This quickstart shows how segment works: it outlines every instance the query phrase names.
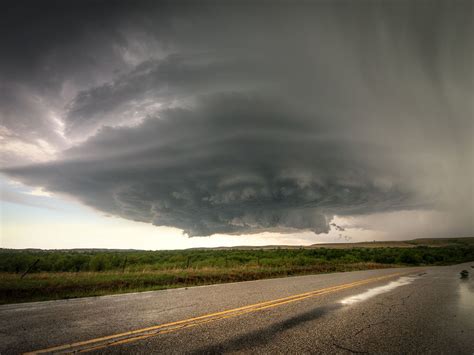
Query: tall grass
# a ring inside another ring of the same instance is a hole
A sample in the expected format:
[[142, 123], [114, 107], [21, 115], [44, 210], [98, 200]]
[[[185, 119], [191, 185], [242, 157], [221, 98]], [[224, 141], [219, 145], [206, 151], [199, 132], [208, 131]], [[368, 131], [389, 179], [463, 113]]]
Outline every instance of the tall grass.
[[0, 250], [0, 303], [6, 303], [69, 298], [158, 289], [250, 280], [284, 276], [358, 270], [407, 265], [438, 265], [474, 261], [474, 249], [472, 245], [451, 247], [380, 248], [326, 249], [215, 250], [155, 251], [29, 251]]
[[324, 263], [310, 266], [245, 266], [225, 268], [209, 267], [181, 269], [131, 271], [121, 272], [115, 271], [93, 272], [42, 272], [30, 274], [22, 279], [15, 273], [0, 273], [0, 304], [30, 301], [39, 301], [57, 299], [71, 298], [150, 290], [157, 290], [170, 288], [252, 280], [275, 277], [344, 271], [349, 271], [379, 268], [390, 266], [373, 263], [356, 263], [352, 264], [338, 263]]

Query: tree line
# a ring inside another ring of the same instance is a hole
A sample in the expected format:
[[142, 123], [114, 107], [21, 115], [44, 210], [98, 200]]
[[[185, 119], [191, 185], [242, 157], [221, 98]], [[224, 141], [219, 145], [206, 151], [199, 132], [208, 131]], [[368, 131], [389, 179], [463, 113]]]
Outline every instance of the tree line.
[[349, 263], [370, 262], [384, 264], [411, 265], [439, 265], [474, 261], [474, 247], [469, 245], [464, 246], [395, 248], [363, 248], [341, 249], [320, 248], [310, 249], [285, 249], [281, 248], [253, 250], [231, 249], [227, 250], [201, 250], [197, 249], [187, 250], [157, 251], [73, 251], [10, 250], [4, 249], [0, 251], [0, 272], [22, 273], [36, 263], [30, 272], [78, 272], [129, 271], [155, 270], [216, 268], [223, 269], [243, 266], [256, 267], [307, 266], [325, 263]]

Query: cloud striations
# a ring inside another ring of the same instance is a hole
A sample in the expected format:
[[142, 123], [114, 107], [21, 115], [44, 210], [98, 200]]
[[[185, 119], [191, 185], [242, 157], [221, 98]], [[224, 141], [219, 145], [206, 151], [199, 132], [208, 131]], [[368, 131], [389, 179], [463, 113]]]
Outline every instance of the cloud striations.
[[[334, 216], [355, 216], [397, 211], [424, 210], [442, 211], [459, 226], [451, 232], [466, 235], [473, 233], [473, 134], [472, 3], [468, 1], [338, 1], [306, 2], [212, 2], [117, 2], [113, 5], [87, 1], [76, 4], [81, 17], [59, 2], [49, 2], [53, 13], [70, 16], [72, 21], [60, 20], [42, 8], [35, 12], [24, 2], [8, 12], [21, 23], [25, 10], [35, 30], [30, 35], [16, 22], [7, 57], [0, 60], [2, 89], [10, 95], [1, 105], [3, 141], [9, 143], [3, 173], [19, 181], [54, 192], [69, 195], [98, 210], [132, 220], [179, 228], [191, 236], [204, 236], [221, 233], [293, 232], [298, 229], [326, 233]], [[33, 45], [27, 48], [16, 43], [23, 38]], [[19, 144], [28, 144], [33, 153], [27, 153]], [[53, 36], [59, 25], [66, 30]]]

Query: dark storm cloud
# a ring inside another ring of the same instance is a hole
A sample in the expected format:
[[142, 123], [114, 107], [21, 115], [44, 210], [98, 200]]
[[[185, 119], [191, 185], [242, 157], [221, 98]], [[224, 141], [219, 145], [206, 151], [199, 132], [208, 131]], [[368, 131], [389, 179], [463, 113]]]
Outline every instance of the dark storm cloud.
[[[103, 14], [107, 9], [100, 10], [97, 2], [81, 7], [78, 2], [48, 2], [20, 1], [2, 5], [0, 40], [2, 51], [0, 58], [0, 110], [1, 124], [10, 134], [15, 136], [14, 145], [25, 146], [42, 150], [37, 140], [44, 140], [54, 149], [61, 149], [68, 145], [57, 126], [55, 117], [60, 115], [64, 102], [77, 88], [88, 87], [108, 78], [112, 69], [125, 67], [113, 46], [121, 40]], [[9, 157], [2, 157], [11, 164], [17, 163], [20, 158], [28, 160], [22, 150], [8, 152]]]
[[[2, 120], [10, 133], [29, 141], [41, 137], [58, 149], [59, 159], [44, 164], [5, 169], [6, 174], [32, 185], [75, 196], [83, 202], [105, 212], [140, 221], [181, 228], [191, 235], [303, 229], [326, 233], [333, 215], [352, 215], [420, 208], [435, 208], [455, 211], [462, 216], [468, 232], [474, 229], [468, 218], [472, 211], [472, 49], [472, 3], [468, 1], [413, 2], [369, 1], [281, 2], [185, 2], [78, 2], [69, 7], [58, 1], [48, 10], [22, 4], [7, 13], [11, 16], [12, 37], [2, 39], [10, 50], [0, 61], [4, 86], [13, 98], [2, 102]], [[52, 111], [64, 125], [58, 134], [51, 122]], [[44, 105], [24, 105], [36, 94]], [[30, 35], [24, 26], [37, 29]]]
[[102, 125], [107, 124], [127, 123], [135, 119], [139, 120], [180, 100], [199, 94], [224, 92], [235, 90], [242, 91], [248, 89], [265, 88], [265, 82], [264, 78], [270, 76], [267, 70], [258, 64], [257, 58], [245, 58], [241, 55], [238, 60], [228, 57], [214, 58], [208, 54], [198, 54], [193, 56], [171, 55], [161, 60], [147, 61], [139, 65], [132, 71], [120, 76], [114, 81], [92, 89], [80, 92], [70, 104], [66, 121], [68, 135], [83, 135], [94, 131]]
[[328, 231], [328, 219], [332, 214], [358, 213], [397, 208], [412, 208], [416, 204], [409, 192], [396, 185], [388, 188], [377, 182], [378, 175], [383, 176], [388, 172], [378, 172], [364, 162], [364, 154], [371, 154], [364, 144], [350, 143], [336, 137], [329, 139], [325, 136], [326, 128], [312, 117], [304, 117], [297, 111], [274, 101], [232, 94], [207, 97], [190, 111], [182, 108], [165, 110], [159, 118], [151, 118], [135, 128], [106, 128], [79, 147], [66, 151], [62, 162], [9, 170], [9, 174], [28, 182], [45, 186], [48, 190], [76, 195], [86, 203], [109, 213], [140, 221], [181, 228], [191, 235], [208, 235], [216, 233], [249, 232], [272, 230], [308, 229], [319, 233]]

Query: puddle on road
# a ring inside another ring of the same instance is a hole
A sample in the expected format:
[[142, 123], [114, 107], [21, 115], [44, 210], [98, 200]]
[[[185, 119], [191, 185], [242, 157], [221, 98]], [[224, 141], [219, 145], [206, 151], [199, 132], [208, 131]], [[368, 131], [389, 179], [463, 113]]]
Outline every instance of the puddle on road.
[[413, 276], [406, 276], [399, 279], [395, 281], [393, 281], [386, 285], [373, 288], [366, 291], [362, 293], [357, 295], [351, 296], [340, 301], [343, 305], [348, 305], [364, 301], [375, 296], [388, 292], [396, 288], [412, 283], [417, 277]]
[[458, 304], [459, 314], [472, 326], [474, 326], [474, 282], [467, 280], [460, 280], [458, 294]]

